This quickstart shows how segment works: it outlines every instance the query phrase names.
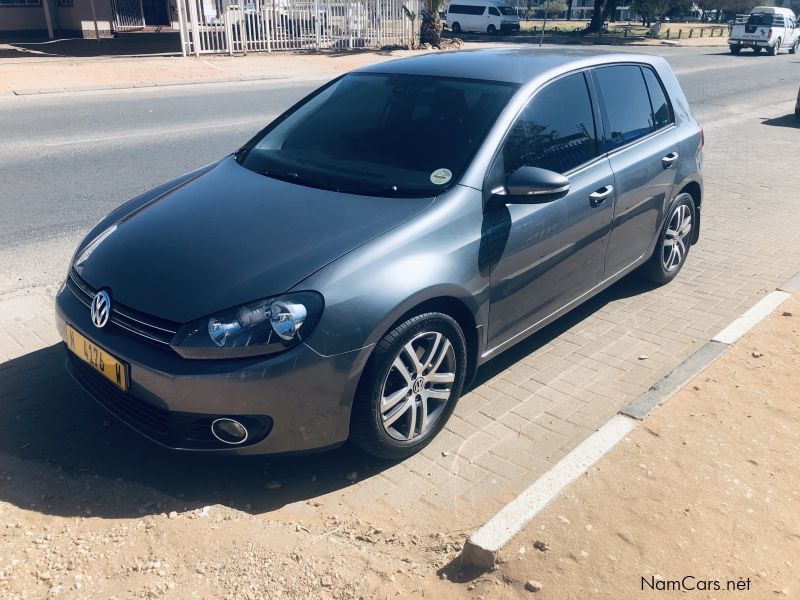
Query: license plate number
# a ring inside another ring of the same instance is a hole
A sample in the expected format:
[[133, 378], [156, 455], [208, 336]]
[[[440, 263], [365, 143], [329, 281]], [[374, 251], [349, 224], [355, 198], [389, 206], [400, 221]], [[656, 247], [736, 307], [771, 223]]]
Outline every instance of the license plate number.
[[104, 376], [123, 391], [127, 391], [128, 387], [127, 368], [125, 364], [99, 346], [95, 344], [69, 325], [66, 325], [66, 343], [69, 350]]

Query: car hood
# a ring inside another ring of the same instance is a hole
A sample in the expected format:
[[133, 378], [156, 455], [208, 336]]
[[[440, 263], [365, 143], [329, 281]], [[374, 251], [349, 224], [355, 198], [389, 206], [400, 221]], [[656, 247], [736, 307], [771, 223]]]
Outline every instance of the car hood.
[[137, 310], [167, 320], [184, 323], [236, 305], [285, 292], [322, 267], [424, 210], [433, 198], [383, 198], [353, 195], [316, 189], [276, 180], [247, 170], [230, 157], [199, 176], [167, 192], [118, 220], [81, 251], [75, 265], [81, 278], [94, 288], [110, 289], [112, 300]]

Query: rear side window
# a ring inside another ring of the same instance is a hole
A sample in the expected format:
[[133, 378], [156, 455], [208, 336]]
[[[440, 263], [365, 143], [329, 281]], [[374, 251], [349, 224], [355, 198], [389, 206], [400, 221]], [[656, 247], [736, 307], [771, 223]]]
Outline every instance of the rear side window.
[[662, 85], [657, 76], [650, 68], [642, 68], [652, 107], [654, 126], [656, 130], [669, 125], [673, 120], [671, 109]]
[[590, 97], [584, 75], [580, 73], [564, 77], [548, 85], [535, 95], [513, 125], [503, 148], [504, 172], [508, 175], [523, 166], [533, 166], [563, 173], [598, 156], [595, 127]]
[[639, 65], [621, 65], [595, 69], [595, 73], [603, 99], [607, 120], [607, 149], [612, 150], [643, 137], [654, 130], [653, 120], [648, 92]]
[[478, 15], [482, 15], [484, 12], [486, 7], [482, 6], [451, 4], [448, 9], [448, 14], [455, 14]]

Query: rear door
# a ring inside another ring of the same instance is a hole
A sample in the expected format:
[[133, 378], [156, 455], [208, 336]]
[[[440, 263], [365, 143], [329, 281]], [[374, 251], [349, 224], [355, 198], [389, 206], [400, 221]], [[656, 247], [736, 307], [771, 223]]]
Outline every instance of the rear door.
[[598, 284], [603, 276], [604, 258], [613, 211], [613, 174], [603, 150], [601, 125], [590, 96], [590, 82], [582, 71], [556, 79], [536, 92], [511, 128], [490, 173], [503, 179], [522, 166], [533, 166], [561, 173], [569, 179], [570, 189], [566, 196], [545, 204], [516, 204], [490, 203], [484, 216], [484, 233], [481, 252], [491, 270], [491, 299], [489, 323], [489, 346], [497, 347], [545, 320]]
[[655, 72], [648, 66], [627, 64], [596, 68], [593, 73], [599, 91], [606, 135], [605, 142], [611, 168], [613, 172], [616, 195], [612, 227], [605, 259], [605, 277], [610, 277], [627, 268], [651, 251], [652, 245], [671, 197], [679, 159], [680, 137], [674, 122], [673, 112], [662, 85]]

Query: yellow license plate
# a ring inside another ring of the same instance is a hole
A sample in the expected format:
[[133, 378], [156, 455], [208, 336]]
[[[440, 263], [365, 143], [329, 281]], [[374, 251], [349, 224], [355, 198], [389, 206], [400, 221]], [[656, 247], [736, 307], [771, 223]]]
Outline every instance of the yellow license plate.
[[89, 340], [69, 325], [66, 325], [66, 342], [69, 349], [79, 358], [91, 366], [125, 392], [128, 387], [128, 382], [126, 365], [109, 353]]

